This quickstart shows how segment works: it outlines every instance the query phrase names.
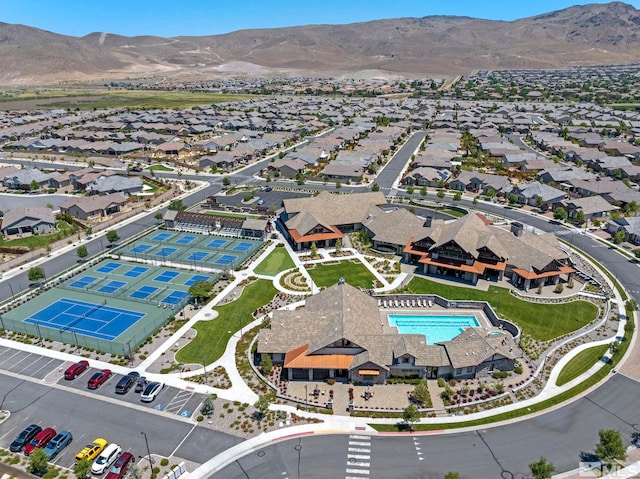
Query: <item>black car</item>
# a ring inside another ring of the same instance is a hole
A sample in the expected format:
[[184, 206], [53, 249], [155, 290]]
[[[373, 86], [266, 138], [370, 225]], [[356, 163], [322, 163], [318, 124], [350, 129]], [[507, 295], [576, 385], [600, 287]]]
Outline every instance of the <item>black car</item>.
[[20, 452], [24, 447], [27, 444], [39, 433], [42, 431], [42, 428], [36, 424], [31, 424], [20, 433], [14, 440], [11, 444], [10, 449], [11, 452]]
[[119, 381], [115, 387], [115, 392], [118, 394], [126, 394], [136, 382], [140, 374], [136, 372], [129, 372], [127, 375], [122, 377]]
[[144, 390], [148, 383], [146, 377], [138, 377], [134, 391], [137, 393], [140, 393]]

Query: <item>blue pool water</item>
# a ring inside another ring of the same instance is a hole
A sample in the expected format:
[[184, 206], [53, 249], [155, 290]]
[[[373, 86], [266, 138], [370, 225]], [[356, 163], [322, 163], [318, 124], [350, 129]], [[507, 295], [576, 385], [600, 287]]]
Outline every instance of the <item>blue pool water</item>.
[[476, 317], [472, 315], [408, 315], [388, 314], [389, 325], [397, 327], [400, 334], [421, 334], [425, 336], [428, 344], [432, 345], [434, 344], [451, 340], [461, 333], [466, 327], [479, 327], [479, 323]]

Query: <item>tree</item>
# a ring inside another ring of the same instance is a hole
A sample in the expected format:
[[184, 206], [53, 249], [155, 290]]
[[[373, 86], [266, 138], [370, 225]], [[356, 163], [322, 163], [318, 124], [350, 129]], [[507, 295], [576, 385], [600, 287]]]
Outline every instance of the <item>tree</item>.
[[408, 425], [410, 430], [413, 431], [413, 424], [419, 421], [420, 417], [419, 412], [416, 406], [411, 404], [404, 409], [402, 418]]
[[543, 198], [540, 196], [536, 196], [535, 202], [535, 206], [540, 209], [543, 203]]
[[563, 207], [559, 207], [554, 210], [553, 215], [553, 216], [555, 220], [562, 221], [566, 220], [567, 216], [567, 212]]
[[437, 196], [439, 199], [443, 199], [445, 197], [445, 193], [444, 190], [440, 190], [437, 192]]
[[616, 232], [613, 237], [612, 240], [614, 244], [621, 244], [624, 240], [625, 236], [625, 232], [622, 230], [620, 230]]
[[80, 245], [76, 250], [77, 256], [81, 259], [83, 259], [87, 257], [88, 255], [88, 251], [86, 246], [84, 245]]
[[231, 180], [226, 176], [225, 176], [222, 181], [222, 184], [225, 186], [229, 186], [231, 184]]
[[163, 216], [163, 214], [161, 213], [156, 213], [154, 216], [155, 219], [158, 220], [162, 220]]
[[458, 472], [457, 472], [450, 471], [445, 474], [444, 479], [460, 479], [460, 476]]
[[201, 280], [197, 281], [189, 287], [188, 291], [191, 296], [193, 296], [197, 303], [200, 299], [205, 299], [210, 296], [212, 288], [213, 288], [213, 284], [207, 281]]
[[611, 429], [601, 429], [599, 432], [600, 441], [595, 448], [595, 453], [599, 458], [602, 461], [607, 464], [610, 464], [615, 461], [623, 461], [626, 457], [626, 451], [619, 431]]
[[255, 409], [256, 407], [257, 412], [256, 416], [260, 421], [265, 416], [268, 409], [270, 405], [270, 398], [264, 394], [263, 396], [259, 396], [258, 400], [254, 404]]
[[425, 196], [427, 195], [427, 188], [428, 187], [424, 186], [420, 189], [420, 195], [424, 197]]
[[107, 231], [105, 238], [106, 236], [107, 241], [111, 244], [115, 243], [120, 240], [120, 238], [117, 232], [118, 231], [112, 230]]
[[200, 412], [204, 415], [209, 415], [213, 413], [214, 411], [215, 405], [214, 403], [218, 396], [214, 393], [207, 395], [203, 401], [203, 403]]
[[92, 462], [88, 459], [85, 458], [75, 463], [73, 467], [73, 471], [77, 479], [83, 479], [87, 477], [91, 473]]
[[335, 246], [335, 250], [336, 254], [341, 254], [342, 250], [342, 242], [340, 238], [339, 237], [336, 241]]
[[478, 196], [474, 196], [473, 201], [472, 200], [473, 205], [477, 205], [479, 201], [478, 198]]
[[39, 185], [36, 180], [32, 180], [29, 186], [29, 189], [33, 191], [37, 190], [39, 189]]
[[45, 278], [45, 273], [43, 268], [39, 267], [33, 267], [29, 269], [28, 274], [28, 278], [30, 282], [35, 283]]
[[47, 470], [48, 456], [42, 448], [38, 448], [31, 452], [29, 459], [30, 461], [28, 467], [28, 472], [34, 474], [41, 474]]
[[407, 193], [409, 194], [413, 194], [414, 192], [414, 188], [413, 186], [409, 186], [407, 189]]
[[577, 225], [581, 225], [583, 224], [585, 220], [585, 216], [583, 210], [579, 209], [581, 210], [577, 210], [574, 216], [574, 221]]
[[422, 381], [416, 385], [412, 394], [413, 399], [417, 402], [422, 403], [426, 403], [430, 397], [427, 383], [426, 381]]
[[168, 206], [168, 210], [179, 211], [183, 211], [187, 209], [187, 206], [183, 203], [182, 199], [175, 199], [170, 202]]
[[555, 470], [555, 466], [544, 457], [540, 457], [539, 461], [535, 462], [529, 464], [529, 468], [534, 479], [551, 479], [552, 475]]
[[261, 370], [263, 375], [269, 375], [273, 368], [273, 365], [271, 357], [269, 354], [262, 354], [261, 356], [260, 367]]
[[375, 183], [373, 183], [371, 189], [374, 192], [376, 192], [380, 190], [380, 188], [379, 184]]
[[453, 200], [456, 201], [456, 202], [461, 200], [462, 198], [462, 193], [460, 192], [456, 192], [454, 195]]
[[510, 205], [513, 205], [517, 203], [517, 195], [514, 193], [510, 193], [508, 196], [508, 201]]
[[343, 186], [342, 185], [340, 181], [337, 181], [335, 185], [336, 190], [337, 189], [339, 189]]
[[314, 258], [317, 256], [317, 246], [315, 242], [313, 244], [312, 242], [310, 249], [310, 253], [313, 259]]

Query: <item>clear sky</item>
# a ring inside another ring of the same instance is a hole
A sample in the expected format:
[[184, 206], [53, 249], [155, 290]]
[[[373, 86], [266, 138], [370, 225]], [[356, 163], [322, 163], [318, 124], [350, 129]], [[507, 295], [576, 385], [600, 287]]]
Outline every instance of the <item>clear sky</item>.
[[[577, 0], [318, 0], [124, 0], [0, 0], [0, 22], [23, 24], [67, 35], [82, 36], [94, 32], [106, 32], [129, 36], [142, 35], [154, 35], [166, 37], [185, 35], [211, 35], [252, 28], [268, 28], [314, 24], [339, 24], [400, 17], [422, 17], [430, 15], [454, 15], [499, 20], [512, 20], [557, 10], [576, 4], [597, 3], [608, 3], [600, 1], [585, 2]], [[640, 0], [627, 0], [628, 3], [640, 9]]]

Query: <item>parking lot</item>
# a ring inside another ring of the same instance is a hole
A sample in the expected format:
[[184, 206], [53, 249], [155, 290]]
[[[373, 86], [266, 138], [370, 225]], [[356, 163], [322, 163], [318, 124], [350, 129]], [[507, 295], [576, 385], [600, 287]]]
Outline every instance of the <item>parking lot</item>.
[[133, 387], [125, 394], [115, 394], [115, 386], [123, 375], [114, 374], [96, 390], [88, 390], [87, 381], [98, 369], [90, 367], [74, 380], [64, 380], [64, 372], [72, 363], [46, 357], [5, 347], [0, 347], [0, 369], [42, 380], [46, 383], [56, 383], [76, 390], [103, 397], [116, 399], [134, 405], [178, 415], [189, 419], [196, 412], [204, 397], [191, 391], [166, 386], [152, 403], [144, 403], [140, 401], [140, 393], [135, 393]]

